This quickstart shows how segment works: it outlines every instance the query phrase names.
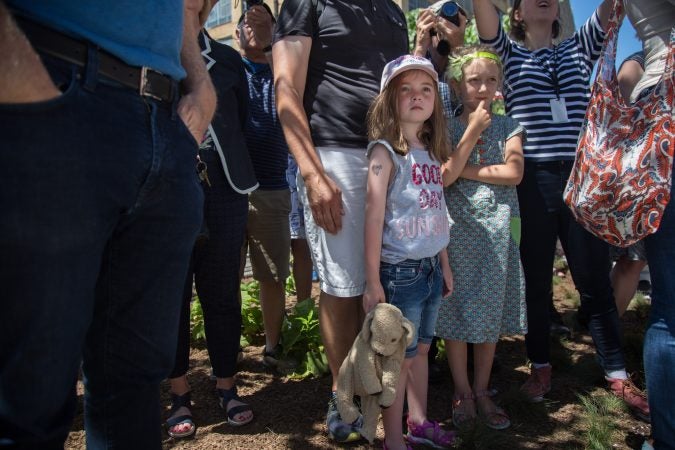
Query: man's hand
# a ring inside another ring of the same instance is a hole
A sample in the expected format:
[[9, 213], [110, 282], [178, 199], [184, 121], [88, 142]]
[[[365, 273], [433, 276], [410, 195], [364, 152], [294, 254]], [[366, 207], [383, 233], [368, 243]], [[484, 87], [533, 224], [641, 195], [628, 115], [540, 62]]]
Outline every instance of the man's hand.
[[431, 32], [435, 27], [437, 20], [436, 15], [428, 8], [422, 10], [419, 14], [416, 23], [416, 38], [415, 47], [412, 53], [416, 56], [426, 57], [427, 52], [432, 45]]
[[2, 2], [0, 2], [0, 53], [3, 62], [0, 66], [0, 103], [25, 103], [46, 101], [57, 97], [62, 93], [53, 83], [49, 74], [38, 56], [25, 36], [12, 19], [11, 15]]
[[341, 191], [330, 177], [324, 174], [320, 175], [313, 175], [305, 178], [304, 181], [306, 188], [308, 201], [316, 224], [331, 234], [335, 234], [340, 231], [342, 224], [342, 218], [344, 212], [341, 195]]
[[244, 21], [251, 29], [256, 42], [261, 50], [272, 43], [273, 22], [272, 18], [266, 9], [259, 5], [255, 5], [246, 12]]
[[211, 2], [204, 2], [197, 0], [190, 0], [185, 2], [184, 11], [184, 21], [183, 44], [181, 51], [181, 61], [187, 73], [187, 77], [183, 81], [184, 94], [178, 104], [178, 113], [198, 143], [201, 142], [215, 112], [216, 106], [216, 93], [203, 60], [198, 42], [199, 32], [201, 28], [200, 16], [205, 17], [204, 4], [211, 4]]
[[215, 98], [215, 93], [212, 86], [204, 86], [203, 88], [194, 90], [182, 96], [178, 103], [177, 112], [195, 139], [197, 143], [201, 143], [210, 123], [215, 110], [216, 101]]
[[446, 40], [450, 45], [450, 49], [455, 49], [464, 45], [465, 32], [468, 21], [466, 17], [459, 12], [458, 16], [460, 23], [458, 26], [442, 17], [438, 17], [438, 20], [436, 26], [437, 35], [439, 40]]

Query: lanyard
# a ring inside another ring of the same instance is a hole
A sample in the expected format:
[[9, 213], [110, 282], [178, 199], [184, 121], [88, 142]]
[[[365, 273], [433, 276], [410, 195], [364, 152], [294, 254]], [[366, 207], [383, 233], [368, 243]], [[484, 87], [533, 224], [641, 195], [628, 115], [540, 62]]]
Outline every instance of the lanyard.
[[557, 74], [557, 46], [554, 46], [553, 51], [553, 56], [552, 60], [553, 64], [551, 70], [551, 64], [546, 64], [538, 57], [534, 56], [533, 59], [546, 71], [550, 78], [555, 92], [556, 98], [560, 100], [560, 87], [559, 80]]

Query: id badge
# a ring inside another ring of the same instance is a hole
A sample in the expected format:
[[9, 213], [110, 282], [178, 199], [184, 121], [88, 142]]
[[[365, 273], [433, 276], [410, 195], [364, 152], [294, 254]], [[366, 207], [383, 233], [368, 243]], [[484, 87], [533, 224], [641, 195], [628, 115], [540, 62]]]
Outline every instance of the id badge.
[[565, 99], [563, 98], [550, 99], [552, 119], [554, 123], [563, 123], [569, 121], [566, 106]]

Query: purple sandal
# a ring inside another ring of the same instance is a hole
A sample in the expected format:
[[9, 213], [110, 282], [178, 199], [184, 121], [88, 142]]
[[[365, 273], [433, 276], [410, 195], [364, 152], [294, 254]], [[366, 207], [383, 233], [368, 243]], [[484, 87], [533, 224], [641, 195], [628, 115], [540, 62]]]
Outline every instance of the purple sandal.
[[[408, 432], [406, 436], [407, 441], [414, 444], [420, 444], [439, 449], [443, 449], [450, 448], [453, 444], [455, 440], [455, 433], [450, 431], [444, 431], [436, 421], [430, 421], [426, 420], [421, 424], [415, 424], [407, 420]], [[432, 433], [428, 433], [431, 429]]]

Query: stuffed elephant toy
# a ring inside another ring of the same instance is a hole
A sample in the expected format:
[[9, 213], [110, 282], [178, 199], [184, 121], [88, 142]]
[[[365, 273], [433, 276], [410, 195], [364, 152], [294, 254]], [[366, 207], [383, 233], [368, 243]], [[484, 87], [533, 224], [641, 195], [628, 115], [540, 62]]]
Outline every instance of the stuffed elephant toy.
[[381, 303], [368, 313], [362, 327], [339, 371], [337, 383], [337, 406], [343, 421], [351, 423], [359, 417], [359, 411], [353, 400], [354, 395], [360, 396], [363, 421], [361, 435], [371, 443], [373, 442], [381, 409], [392, 405], [396, 396], [396, 389], [406, 348], [411, 344], [415, 334], [413, 324], [403, 316], [400, 310], [393, 305]]

